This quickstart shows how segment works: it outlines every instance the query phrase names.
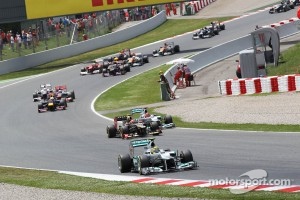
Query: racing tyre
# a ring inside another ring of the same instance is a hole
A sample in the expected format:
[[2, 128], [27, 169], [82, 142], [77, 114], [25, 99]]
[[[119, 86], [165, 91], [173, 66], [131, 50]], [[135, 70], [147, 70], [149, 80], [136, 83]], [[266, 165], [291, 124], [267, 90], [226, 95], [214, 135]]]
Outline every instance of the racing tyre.
[[126, 69], [122, 69], [121, 71], [121, 75], [125, 75], [126, 73]]
[[38, 94], [37, 93], [33, 93], [33, 98], [38, 98]]
[[130, 65], [128, 65], [126, 66], [125, 64], [125, 70], [128, 72], [132, 71], [131, 70]]
[[150, 125], [151, 131], [157, 131], [159, 129], [159, 125], [158, 122], [154, 121], [155, 122], [151, 122]]
[[145, 56], [144, 58], [144, 62], [147, 63], [149, 63], [149, 59], [148, 56]]
[[145, 155], [140, 155], [142, 156], [138, 156], [138, 170], [140, 175], [144, 174], [142, 172], [142, 168], [150, 167], [150, 163], [147, 156]]
[[107, 132], [108, 138], [111, 138], [116, 137], [117, 130], [116, 129], [114, 126], [115, 125], [109, 125], [111, 126], [107, 126]]
[[72, 90], [70, 95], [72, 99], [75, 99], [75, 92], [73, 91]]
[[131, 164], [132, 166], [130, 155], [128, 154], [124, 155], [119, 155], [118, 160], [118, 166], [121, 173], [123, 173], [130, 172], [132, 167]]
[[221, 30], [225, 30], [225, 24], [221, 24], [220, 27]]
[[38, 111], [40, 114], [41, 111], [39, 110], [43, 108], [43, 106], [40, 102], [38, 105]]
[[59, 103], [59, 106], [62, 106], [67, 107], [67, 104], [66, 99], [62, 98]]
[[167, 124], [173, 123], [173, 120], [171, 115], [166, 115], [164, 118], [164, 123]]
[[125, 134], [129, 134], [129, 127], [127, 126], [122, 126], [124, 127], [120, 127], [120, 134], [122, 139], [125, 139]]
[[175, 45], [174, 48], [174, 52], [176, 53], [180, 52], [180, 46], [179, 45]]
[[189, 150], [185, 150], [187, 151], [183, 151], [180, 153], [181, 161], [182, 163], [186, 163], [192, 161], [193, 161], [193, 157], [191, 151]]

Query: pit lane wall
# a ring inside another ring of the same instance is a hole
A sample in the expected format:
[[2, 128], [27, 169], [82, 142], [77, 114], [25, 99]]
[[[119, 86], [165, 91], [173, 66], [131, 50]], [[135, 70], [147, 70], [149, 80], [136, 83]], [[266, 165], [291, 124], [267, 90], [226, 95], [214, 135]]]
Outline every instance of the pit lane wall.
[[91, 51], [123, 42], [129, 40], [152, 30], [157, 27], [163, 23], [167, 20], [165, 11], [162, 11], [153, 17], [135, 25], [122, 30], [118, 31], [85, 41], [66, 46], [64, 46], [37, 53], [0, 62], [0, 74], [4, 74], [25, 69], [30, 68], [44, 64], [53, 61], [79, 55], [83, 53]]
[[[196, 62], [188, 64], [193, 74], [207, 67], [220, 61], [233, 56], [237, 54], [242, 50], [249, 49], [253, 47], [253, 42], [250, 34], [245, 36], [211, 48], [207, 50], [201, 52], [190, 58]], [[278, 31], [280, 38], [284, 38], [300, 32], [300, 20], [297, 18], [290, 18], [292, 19], [282, 21], [272, 24], [263, 27], [270, 27], [274, 28]], [[168, 81], [173, 91], [175, 91], [177, 86], [173, 84], [174, 80], [174, 76], [177, 70], [177, 65], [173, 65], [172, 67], [167, 70], [164, 74]], [[226, 87], [226, 80], [218, 83], [221, 94], [229, 94], [231, 93], [223, 90], [229, 87]], [[239, 87], [239, 84], [231, 84], [231, 87]], [[239, 88], [234, 89], [230, 88], [235, 91], [239, 90]], [[271, 89], [265, 91], [272, 91]], [[233, 93], [237, 95], [237, 92]]]

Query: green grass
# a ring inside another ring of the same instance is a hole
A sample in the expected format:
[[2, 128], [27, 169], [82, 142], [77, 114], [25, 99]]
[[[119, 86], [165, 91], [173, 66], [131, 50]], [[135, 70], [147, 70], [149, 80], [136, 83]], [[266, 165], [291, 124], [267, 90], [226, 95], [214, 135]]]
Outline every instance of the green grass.
[[76, 64], [86, 62], [91, 62], [91, 60], [102, 57], [119, 52], [121, 49], [128, 48], [134, 48], [146, 44], [160, 40], [187, 32], [192, 31], [209, 24], [210, 22], [215, 20], [224, 21], [230, 19], [230, 17], [222, 17], [224, 18], [199, 19], [175, 19], [177, 20], [170, 19], [160, 26], [153, 30], [143, 35], [137, 37], [131, 40], [114, 45], [104, 48], [89, 52], [76, 56], [65, 59], [62, 59], [36, 67], [20, 71], [2, 75], [0, 75], [0, 80], [12, 79], [26, 76], [39, 74], [49, 72]]
[[300, 199], [300, 194], [296, 193], [292, 194], [275, 192], [251, 192], [241, 195], [230, 194], [229, 190], [221, 189], [211, 189], [196, 187], [195, 188], [191, 187], [173, 186], [149, 184], [143, 184], [115, 181], [107, 181], [96, 179], [75, 176], [46, 171], [21, 169], [0, 167], [0, 182], [25, 186], [50, 189], [59, 189], [73, 191], [80, 191], [100, 193], [105, 193], [122, 195], [143, 196], [149, 196], [181, 198], [222, 199], [251, 200], [279, 200], [277, 199], [293, 200]]

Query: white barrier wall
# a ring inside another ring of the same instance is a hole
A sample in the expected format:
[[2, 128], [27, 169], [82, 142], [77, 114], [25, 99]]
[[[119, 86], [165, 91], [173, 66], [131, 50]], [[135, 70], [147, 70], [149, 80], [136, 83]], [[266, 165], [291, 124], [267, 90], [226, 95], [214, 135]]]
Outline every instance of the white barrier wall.
[[26, 56], [13, 59], [7, 60], [0, 62], [0, 74], [4, 74], [25, 69], [33, 67], [47, 63], [55, 60], [62, 59], [77, 55], [94, 50], [112, 45], [129, 40], [152, 30], [157, 27], [163, 23], [167, 20], [166, 16], [165, 11], [163, 11], [151, 18], [140, 23], [125, 29], [95, 38], [90, 39], [86, 41], [81, 42], [70, 45], [52, 49], [45, 51], [32, 54]]

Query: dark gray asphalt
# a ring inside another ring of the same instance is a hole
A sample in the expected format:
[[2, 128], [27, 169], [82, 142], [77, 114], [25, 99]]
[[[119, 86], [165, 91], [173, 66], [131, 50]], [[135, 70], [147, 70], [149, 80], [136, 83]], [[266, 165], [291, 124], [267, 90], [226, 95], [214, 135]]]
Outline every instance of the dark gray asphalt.
[[[117, 167], [117, 155], [128, 150], [128, 142], [120, 139], [108, 139], [105, 132], [105, 127], [112, 122], [100, 118], [91, 111], [90, 104], [95, 97], [107, 88], [123, 80], [173, 59], [185, 56], [233, 39], [243, 36], [251, 32], [256, 25], [265, 25], [295, 16], [293, 11], [285, 13], [272, 15], [265, 12], [252, 16], [243, 18], [226, 24], [226, 31], [221, 32], [220, 36], [209, 39], [194, 41], [191, 34], [168, 40], [180, 45], [182, 53], [161, 58], [150, 58], [150, 63], [142, 67], [135, 68], [124, 76], [104, 78], [98, 75], [80, 77], [80, 65], [75, 66], [3, 88], [8, 83], [1, 83], [0, 88], [0, 165], [84, 172], [119, 174]], [[193, 179], [223, 178], [227, 177], [234, 178], [247, 171], [259, 168], [267, 170], [270, 176], [274, 178], [289, 178], [295, 180], [294, 184], [300, 184], [300, 174], [298, 168], [300, 163], [298, 142], [300, 138], [300, 134], [270, 133], [253, 133], [191, 130], [176, 129], [166, 130], [163, 136], [157, 138], [158, 146], [182, 150], [190, 148], [200, 165], [200, 169], [186, 172], [157, 175], [157, 177], [167, 177]], [[42, 83], [49, 83], [54, 85], [65, 84], [71, 89], [75, 89], [76, 99], [74, 103], [69, 103], [66, 111], [38, 114], [36, 104], [32, 102], [32, 93]], [[134, 51], [150, 54], [153, 50], [158, 48], [162, 44], [153, 44]]]

